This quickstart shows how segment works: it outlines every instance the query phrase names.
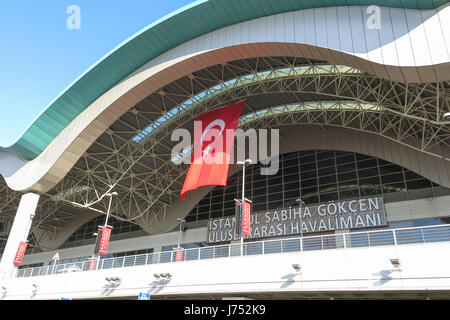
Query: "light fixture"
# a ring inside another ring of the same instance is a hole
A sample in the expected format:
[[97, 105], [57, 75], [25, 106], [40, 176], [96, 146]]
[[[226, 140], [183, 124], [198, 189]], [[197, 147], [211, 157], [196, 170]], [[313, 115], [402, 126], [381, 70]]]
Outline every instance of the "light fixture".
[[300, 273], [301, 271], [301, 266], [298, 264], [292, 264], [292, 266], [295, 271], [295, 272]]
[[154, 277], [158, 279], [161, 278], [165, 278], [166, 280], [170, 280], [172, 277], [173, 276], [172, 273], [156, 273], [155, 272]]
[[236, 164], [243, 165], [246, 163], [252, 164], [253, 163], [251, 159], [247, 159], [244, 161], [237, 161]]
[[397, 258], [392, 258], [394, 259], [390, 259], [390, 261], [394, 268], [393, 271], [400, 271], [400, 266], [401, 264], [399, 259]]
[[121, 278], [119, 277], [106, 277], [105, 279], [109, 284], [111, 286], [116, 286], [120, 285], [121, 281]]

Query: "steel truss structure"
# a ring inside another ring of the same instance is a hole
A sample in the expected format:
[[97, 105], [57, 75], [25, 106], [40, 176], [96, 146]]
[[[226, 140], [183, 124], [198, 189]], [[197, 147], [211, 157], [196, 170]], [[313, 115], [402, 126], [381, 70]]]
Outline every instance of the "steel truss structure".
[[[261, 57], [229, 62], [204, 69], [179, 79], [155, 92], [150, 93], [144, 100], [132, 107], [104, 132], [79, 160], [66, 177], [53, 189], [41, 197], [31, 231], [43, 230], [52, 238], [59, 228], [73, 221], [79, 212], [92, 211], [93, 217], [106, 212], [107, 204], [106, 194], [114, 190], [119, 194], [112, 212], [112, 217], [142, 225], [158, 222], [165, 219], [167, 210], [178, 198], [188, 166], [175, 164], [171, 161], [171, 149], [178, 142], [170, 140], [173, 130], [183, 127], [191, 129], [193, 119], [204, 112], [243, 99], [247, 99], [240, 124], [241, 128], [275, 128], [285, 125], [317, 125], [323, 128], [334, 126], [376, 134], [450, 161], [449, 123], [442, 120], [442, 115], [450, 110], [450, 82], [414, 84], [395, 82], [379, 78], [347, 66], [330, 65], [323, 61], [286, 57]], [[7, 186], [1, 185], [0, 191], [8, 196], [0, 200], [0, 211], [5, 220], [12, 217], [17, 207], [20, 194], [7, 191]], [[34, 241], [39, 246], [39, 238]]]

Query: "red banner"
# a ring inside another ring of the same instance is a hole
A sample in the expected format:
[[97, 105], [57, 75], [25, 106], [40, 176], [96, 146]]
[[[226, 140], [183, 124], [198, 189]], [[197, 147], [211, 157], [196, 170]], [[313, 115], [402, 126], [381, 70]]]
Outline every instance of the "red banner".
[[242, 227], [241, 222], [242, 224], [241, 210], [241, 206], [240, 202], [236, 201], [235, 202], [235, 236], [240, 237], [242, 231]]
[[88, 270], [95, 270], [97, 261], [97, 259], [91, 259], [90, 261]]
[[185, 193], [203, 186], [210, 185], [219, 185], [226, 186], [229, 167], [231, 150], [233, 145], [235, 133], [245, 100], [231, 105], [216, 109], [198, 116], [194, 121], [194, 135], [191, 162], [180, 196], [181, 200], [185, 198]]
[[111, 229], [106, 227], [102, 228], [99, 228], [99, 231], [100, 229], [102, 233], [99, 247], [98, 252], [98, 253], [102, 255], [106, 255], [109, 243], [109, 241], [111, 233]]
[[242, 222], [242, 234], [248, 236], [250, 236], [250, 219], [251, 203], [246, 201], [244, 201], [243, 209]]
[[25, 253], [28, 243], [26, 242], [20, 242], [16, 255], [13, 262], [14, 265], [21, 265], [23, 257]]
[[182, 261], [183, 259], [183, 249], [179, 248], [177, 248], [176, 251], [176, 259], [177, 263], [178, 261]]

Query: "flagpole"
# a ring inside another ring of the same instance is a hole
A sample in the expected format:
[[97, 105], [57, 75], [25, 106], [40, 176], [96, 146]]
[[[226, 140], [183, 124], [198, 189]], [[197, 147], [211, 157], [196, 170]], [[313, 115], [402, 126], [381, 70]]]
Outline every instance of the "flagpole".
[[242, 164], [243, 166], [243, 171], [242, 188], [242, 192], [241, 211], [241, 226], [240, 239], [241, 257], [243, 254], [243, 244], [244, 236], [242, 232], [242, 228], [243, 224], [242, 223], [244, 206], [245, 192], [245, 164], [247, 163], [251, 164], [253, 162], [249, 159], [244, 160], [246, 161], [238, 161], [237, 164]]

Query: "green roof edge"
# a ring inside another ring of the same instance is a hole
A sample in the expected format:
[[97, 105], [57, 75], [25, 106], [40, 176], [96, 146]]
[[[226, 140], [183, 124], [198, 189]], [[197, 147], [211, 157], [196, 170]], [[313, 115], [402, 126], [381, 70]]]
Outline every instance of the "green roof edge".
[[[92, 103], [124, 78], [151, 60], [171, 49], [183, 43], [199, 36], [236, 23], [289, 11], [320, 7], [358, 5], [371, 5], [376, 4], [386, 7], [395, 7], [409, 9], [434, 9], [450, 1], [448, 0], [326, 0], [317, 1], [295, 0], [279, 0], [275, 3], [271, 0], [227, 0], [227, 6], [223, 6], [222, 0], [197, 0], [159, 19], [122, 42], [91, 66], [68, 86], [38, 115], [32, 123], [14, 143], [8, 146], [0, 146], [0, 150], [10, 150], [24, 159], [31, 160], [38, 156], [69, 123]], [[197, 27], [193, 31], [184, 29], [182, 34], [171, 37], [163, 36], [163, 43], [158, 37], [158, 33], [167, 30], [176, 32], [178, 23], [194, 19]], [[222, 20], [214, 21], [213, 27], [205, 17], [209, 17], [213, 13], [219, 14]], [[145, 46], [150, 47], [158, 45], [155, 50], [135, 51], [136, 46]], [[105, 67], [111, 75], [105, 79], [103, 75]], [[236, 10], [243, 13], [237, 17]], [[115, 69], [108, 68], [113, 64]], [[255, 6], [262, 10], [254, 10]]]

